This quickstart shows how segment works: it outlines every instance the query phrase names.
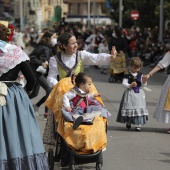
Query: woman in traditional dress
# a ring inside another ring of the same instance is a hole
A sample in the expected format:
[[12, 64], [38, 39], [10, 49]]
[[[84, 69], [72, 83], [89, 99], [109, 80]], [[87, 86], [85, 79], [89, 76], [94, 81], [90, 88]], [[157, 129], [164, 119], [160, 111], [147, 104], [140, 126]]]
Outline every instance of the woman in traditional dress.
[[[105, 149], [107, 141], [106, 136], [106, 120], [102, 117], [98, 117], [94, 120], [93, 125], [88, 130], [83, 126], [78, 133], [77, 137], [74, 137], [73, 126], [72, 122], [63, 123], [63, 119], [61, 111], [62, 105], [63, 105], [62, 100], [64, 94], [70, 90], [73, 86], [70, 76], [74, 73], [77, 74], [84, 71], [84, 65], [108, 65], [111, 59], [116, 57], [117, 52], [114, 46], [109, 54], [103, 53], [99, 54], [95, 54], [85, 51], [87, 50], [79, 51], [77, 50], [78, 44], [77, 46], [77, 41], [75, 36], [69, 33], [63, 33], [58, 39], [58, 43], [60, 51], [56, 56], [50, 58], [49, 65], [49, 71], [47, 79], [50, 87], [53, 88], [51, 93], [46, 101], [46, 106], [51, 110], [52, 114], [49, 114], [45, 129], [43, 136], [43, 140], [44, 144], [55, 145], [54, 134], [54, 129], [65, 139], [71, 139], [68, 141], [66, 141], [69, 146], [74, 149], [78, 152], [85, 153], [91, 153], [100, 150]], [[73, 141], [77, 141], [79, 136], [83, 136], [84, 133], [84, 137], [78, 145]], [[90, 93], [97, 93], [96, 89], [93, 84]], [[60, 150], [60, 154], [59, 159], [65, 155], [65, 152]], [[84, 140], [88, 140], [90, 142], [86, 142], [91, 146], [84, 145]], [[93, 133], [94, 139], [93, 141], [89, 138]], [[101, 97], [97, 99], [103, 104]], [[97, 139], [101, 139], [102, 140], [99, 145]], [[54, 127], [55, 123], [54, 122], [57, 122], [57, 127]], [[100, 127], [100, 130], [96, 128], [94, 127]], [[53, 119], [53, 114], [55, 118], [55, 121]], [[65, 137], [69, 135], [69, 138]], [[68, 161], [67, 157], [65, 161]]]
[[[161, 94], [154, 113], [153, 116], [157, 121], [164, 123], [170, 123], [170, 77], [169, 75], [163, 86]], [[161, 61], [159, 61], [159, 62], [146, 76], [147, 79], [151, 77], [155, 73], [161, 69], [168, 67], [170, 64], [170, 49], [165, 55]], [[170, 127], [167, 132], [169, 135], [170, 133]]]
[[63, 78], [71, 76], [73, 73], [77, 74], [84, 71], [84, 65], [109, 65], [111, 59], [115, 58], [115, 57], [117, 53], [115, 47], [112, 47], [111, 52], [111, 54], [106, 53], [102, 53], [98, 54], [91, 53], [85, 50], [80, 51], [76, 51], [78, 47], [76, 38], [73, 34], [67, 33], [63, 33], [58, 39], [58, 43], [60, 51], [61, 52], [58, 52], [56, 56], [51, 57], [49, 63], [49, 72], [47, 78], [48, 83], [50, 87], [54, 87], [58, 82], [57, 76], [61, 80]]
[[[43, 145], [39, 127], [36, 118], [32, 105], [28, 96], [32, 92], [36, 79], [30, 66], [29, 61], [29, 57], [24, 53], [22, 49], [14, 45], [9, 44], [8, 41], [10, 41], [9, 36], [10, 32], [8, 28], [8, 22], [0, 22], [0, 169], [3, 170], [48, 170], [48, 166]], [[20, 84], [15, 81], [17, 78], [20, 70], [26, 79], [27, 82], [24, 88]]]

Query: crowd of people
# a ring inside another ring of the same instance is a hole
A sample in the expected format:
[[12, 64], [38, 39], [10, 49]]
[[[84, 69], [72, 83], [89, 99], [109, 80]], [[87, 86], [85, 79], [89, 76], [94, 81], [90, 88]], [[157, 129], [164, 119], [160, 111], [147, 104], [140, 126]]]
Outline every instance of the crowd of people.
[[[73, 130], [77, 129], [84, 119], [81, 115], [83, 114], [87, 106], [88, 95], [92, 82], [90, 76], [83, 74], [85, 66], [92, 65], [107, 69], [111, 61], [116, 61], [116, 57], [120, 59], [117, 65], [121, 65], [118, 69], [123, 70], [122, 84], [126, 89], [120, 102], [119, 112], [117, 118], [117, 122], [126, 123], [126, 127], [130, 130], [131, 124], [135, 124], [135, 130], [139, 132], [148, 119], [148, 112], [146, 108], [145, 94], [141, 87], [147, 84], [148, 79], [155, 73], [161, 69], [168, 67], [170, 63], [170, 51], [169, 47], [170, 41], [170, 29], [165, 32], [164, 42], [159, 42], [158, 37], [158, 28], [156, 27], [152, 30], [148, 28], [141, 30], [137, 27], [133, 27], [130, 29], [110, 28], [109, 26], [96, 28], [91, 30], [85, 29], [77, 24], [73, 25], [66, 23], [59, 27], [51, 29], [44, 29], [39, 35], [36, 29], [30, 30], [30, 35], [10, 28], [8, 22], [4, 21], [0, 23], [0, 82], [1, 90], [0, 103], [1, 107], [0, 112], [1, 131], [0, 135], [0, 166], [3, 169], [16, 169], [19, 167], [22, 169], [30, 169], [47, 170], [48, 166], [42, 139], [36, 117], [39, 115], [38, 110], [40, 106], [46, 102], [51, 104], [46, 104], [44, 114], [44, 119], [47, 120], [48, 116], [48, 111], [52, 104], [54, 99], [49, 98], [50, 92], [54, 93], [60, 81], [75, 74], [77, 75], [74, 86], [73, 91], [69, 91], [70, 86], [66, 87], [67, 93], [63, 94], [64, 98], [58, 100], [64, 103], [63, 109], [67, 112], [76, 109], [73, 113], [79, 115], [77, 119], [72, 118], [75, 122], [73, 125]], [[170, 105], [168, 95], [170, 82], [169, 76], [163, 87], [161, 95], [154, 114], [154, 118], [159, 121], [165, 123], [170, 123]], [[38, 95], [40, 87], [44, 89], [46, 93], [36, 104], [31, 104], [30, 99], [34, 98]], [[143, 75], [140, 71], [142, 66], [148, 65], [154, 67], [147, 75]], [[97, 108], [102, 112], [103, 117], [108, 118], [107, 110], [103, 108], [101, 109], [92, 105], [92, 110]], [[34, 50], [28, 56], [24, 51], [30, 44]], [[27, 79], [24, 87], [17, 81], [23, 78]], [[125, 69], [125, 61], [130, 61], [130, 70]], [[79, 103], [79, 98], [83, 98], [83, 104]], [[100, 96], [99, 94], [93, 94], [93, 98]], [[65, 79], [68, 84], [70, 79]], [[74, 104], [70, 105], [70, 99]], [[77, 108], [77, 103], [80, 104]], [[170, 128], [167, 132], [170, 133]]]

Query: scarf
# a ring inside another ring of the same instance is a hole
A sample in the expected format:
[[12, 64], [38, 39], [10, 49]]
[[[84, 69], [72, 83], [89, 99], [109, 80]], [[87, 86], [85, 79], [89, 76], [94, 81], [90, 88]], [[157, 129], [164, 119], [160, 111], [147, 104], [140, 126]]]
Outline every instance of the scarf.
[[20, 48], [15, 45], [12, 45], [4, 41], [0, 40], [0, 76], [5, 73], [6, 73], [11, 69], [12, 69], [17, 65], [24, 61], [29, 60], [29, 58], [25, 52]]

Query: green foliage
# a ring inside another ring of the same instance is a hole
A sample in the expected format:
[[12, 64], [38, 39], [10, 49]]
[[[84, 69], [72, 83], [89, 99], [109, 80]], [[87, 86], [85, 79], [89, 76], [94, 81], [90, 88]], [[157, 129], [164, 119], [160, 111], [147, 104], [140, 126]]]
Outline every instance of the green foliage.
[[[154, 28], [154, 27], [159, 25], [160, 6], [160, 0], [122, 0], [123, 2], [123, 27], [131, 27], [132, 25], [136, 25], [140, 27], [149, 27]], [[117, 23], [119, 19], [119, 0], [110, 0], [111, 2], [112, 9], [114, 9], [114, 15], [112, 13], [112, 19], [114, 17], [114, 19]], [[168, 0], [164, 0], [164, 20], [170, 20], [170, 1]], [[137, 21], [133, 21], [130, 17], [130, 13], [134, 10], [136, 10], [139, 12], [140, 16], [138, 20]]]

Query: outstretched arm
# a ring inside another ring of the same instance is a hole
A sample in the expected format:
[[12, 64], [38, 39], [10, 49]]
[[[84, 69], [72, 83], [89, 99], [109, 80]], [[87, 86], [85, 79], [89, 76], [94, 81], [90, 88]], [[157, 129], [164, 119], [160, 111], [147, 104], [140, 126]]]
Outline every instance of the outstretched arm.
[[148, 77], [149, 78], [155, 73], [161, 69], [162, 68], [158, 65], [156, 66], [146, 75], [145, 76], [146, 80], [145, 78], [144, 81], [147, 81]]

